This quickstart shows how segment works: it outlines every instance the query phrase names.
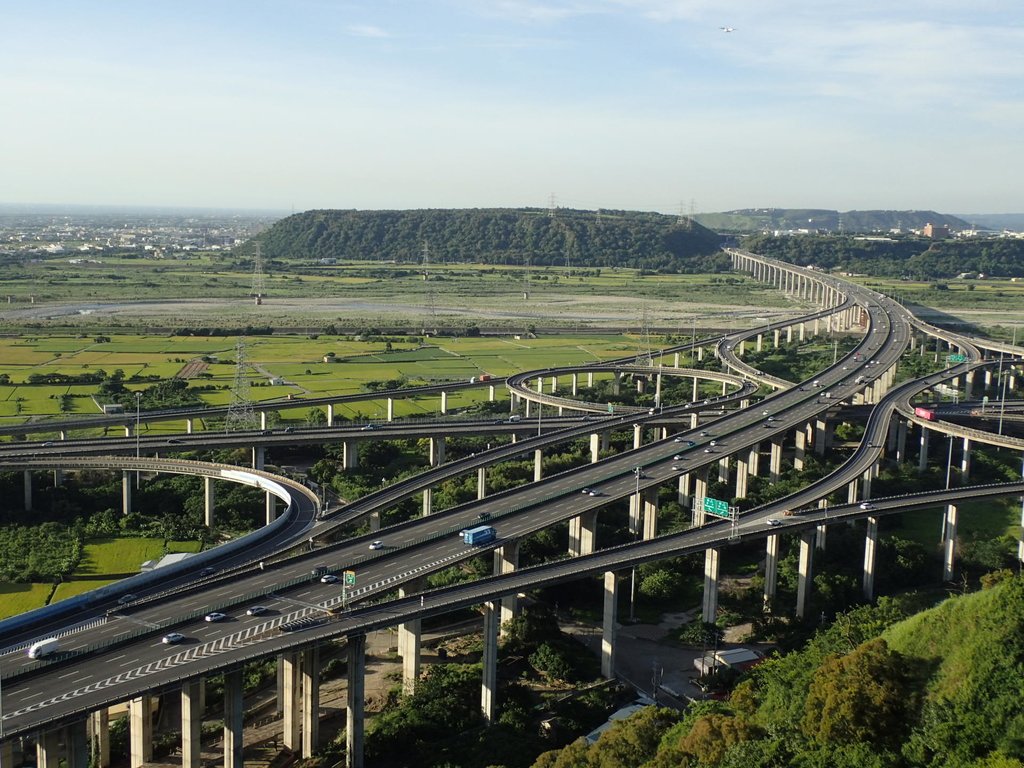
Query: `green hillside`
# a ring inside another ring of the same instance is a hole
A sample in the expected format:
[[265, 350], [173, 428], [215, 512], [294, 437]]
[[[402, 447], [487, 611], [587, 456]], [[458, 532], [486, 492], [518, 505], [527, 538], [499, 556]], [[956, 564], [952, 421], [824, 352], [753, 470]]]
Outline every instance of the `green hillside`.
[[283, 261], [372, 260], [421, 263], [428, 249], [430, 262], [465, 262], [540, 266], [621, 267], [678, 272], [711, 272], [729, 269], [728, 259], [719, 253], [719, 235], [685, 219], [653, 213], [618, 211], [597, 212], [559, 209], [553, 213], [538, 209], [474, 209], [462, 210], [357, 211], [313, 210], [287, 217], [253, 240], [261, 244], [264, 258]]
[[947, 599], [937, 606], [906, 617], [907, 600], [880, 599], [878, 605], [858, 608], [839, 617], [801, 650], [768, 660], [739, 683], [728, 702], [708, 701], [693, 706], [682, 718], [654, 708], [615, 725], [590, 748], [582, 740], [539, 757], [534, 768], [584, 768], [626, 764], [650, 768], [771, 768], [786, 766], [820, 768], [1021, 768], [1024, 755], [1024, 578], [1001, 571], [982, 592]]
[[703, 225], [720, 232], [737, 233], [749, 233], [779, 230], [801, 230], [856, 233], [886, 232], [898, 228], [903, 230], [920, 229], [927, 223], [947, 225], [956, 230], [971, 228], [969, 223], [957, 217], [930, 211], [906, 210], [855, 210], [842, 212], [826, 209], [756, 208], [713, 213], [700, 213], [695, 218]]

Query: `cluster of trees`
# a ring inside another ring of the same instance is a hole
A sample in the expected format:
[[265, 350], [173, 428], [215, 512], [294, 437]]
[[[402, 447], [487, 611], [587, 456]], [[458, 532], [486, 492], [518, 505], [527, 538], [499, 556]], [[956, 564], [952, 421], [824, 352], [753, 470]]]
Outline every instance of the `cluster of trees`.
[[768, 235], [753, 235], [742, 240], [743, 247], [757, 253], [801, 265], [888, 277], [906, 277], [918, 280], [950, 279], [964, 272], [976, 272], [995, 277], [1024, 276], [1024, 240], [1014, 239], [937, 241], [921, 238], [906, 238], [887, 240], [863, 240], [841, 235], [818, 236], [778, 237]]
[[35, 526], [0, 526], [0, 581], [19, 583], [42, 582], [52, 582], [62, 575], [72, 572], [81, 558], [82, 542], [78, 535], [66, 526], [51, 521]]
[[434, 259], [503, 264], [562, 265], [581, 262], [589, 267], [625, 267], [674, 272], [717, 272], [729, 270], [729, 260], [718, 252], [719, 236], [699, 225], [661, 214], [617, 211], [599, 215], [585, 211], [560, 210], [553, 216], [540, 209], [482, 209], [470, 210], [347, 211], [331, 210], [310, 211], [284, 218], [257, 238], [267, 258], [288, 260], [355, 259], [420, 262], [424, 243], [429, 243]]
[[802, 650], [775, 658], [754, 669], [726, 701], [709, 701], [691, 707], [684, 716], [654, 707], [615, 725], [591, 747], [582, 741], [539, 756], [534, 768], [596, 768], [615, 764], [648, 768], [772, 768], [780, 766], [847, 768], [1020, 768], [1024, 754], [1024, 725], [1018, 705], [1024, 693], [1024, 678], [1018, 670], [1024, 652], [1024, 578], [1005, 572], [987, 582], [991, 589], [944, 602], [910, 618], [911, 600], [880, 599], [876, 606], [854, 609], [814, 636]]
[[247, 325], [238, 327], [217, 327], [177, 328], [171, 331], [171, 335], [176, 336], [207, 337], [252, 336], [272, 336], [275, 330], [273, 326], [266, 325], [260, 326]]

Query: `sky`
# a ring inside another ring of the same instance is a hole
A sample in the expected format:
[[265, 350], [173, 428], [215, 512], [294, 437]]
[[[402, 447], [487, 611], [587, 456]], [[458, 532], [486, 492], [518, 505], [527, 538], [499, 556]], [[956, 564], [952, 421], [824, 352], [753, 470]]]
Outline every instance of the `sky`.
[[278, 210], [533, 207], [703, 212], [759, 207], [930, 209], [945, 213], [1024, 212], [1024, 4], [1016, 0], [279, 0], [0, 0], [6, 35], [0, 50], [0, 203], [184, 206]]

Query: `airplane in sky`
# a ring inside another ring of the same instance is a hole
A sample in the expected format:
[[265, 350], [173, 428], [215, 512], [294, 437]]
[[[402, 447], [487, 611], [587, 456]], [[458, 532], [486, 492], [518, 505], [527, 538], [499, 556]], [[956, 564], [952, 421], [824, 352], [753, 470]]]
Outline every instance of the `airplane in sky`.
[[730, 33], [735, 31], [735, 28], [734, 28], [727, 26], [721, 26], [720, 30], [726, 33]]

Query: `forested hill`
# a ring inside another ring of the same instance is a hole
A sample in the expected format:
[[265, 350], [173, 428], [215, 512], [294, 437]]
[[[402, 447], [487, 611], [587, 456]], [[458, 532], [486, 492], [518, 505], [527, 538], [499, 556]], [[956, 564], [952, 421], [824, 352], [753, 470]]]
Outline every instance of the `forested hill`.
[[993, 277], [1024, 277], [1024, 239], [981, 239], [936, 241], [924, 238], [867, 239], [838, 235], [812, 236], [787, 236], [755, 235], [743, 239], [742, 246], [754, 252], [800, 265], [860, 274], [924, 280], [949, 279], [964, 273], [978, 273]]
[[902, 230], [921, 229], [928, 223], [939, 225], [945, 224], [956, 230], [969, 229], [971, 224], [957, 217], [932, 211], [912, 210], [853, 210], [843, 212], [827, 209], [760, 208], [756, 209], [742, 209], [716, 213], [703, 213], [696, 216], [699, 222], [720, 232], [747, 233], [780, 230], [808, 230], [813, 231], [859, 233], [886, 232], [897, 228]]
[[540, 209], [459, 209], [387, 211], [315, 210], [286, 217], [258, 237], [265, 258], [282, 260], [361, 259], [420, 263], [427, 248], [430, 262], [452, 261], [511, 264], [605, 267], [628, 267], [676, 272], [708, 272], [729, 270], [729, 261], [719, 250], [719, 235], [679, 217], [654, 213], [557, 209], [554, 213]]

